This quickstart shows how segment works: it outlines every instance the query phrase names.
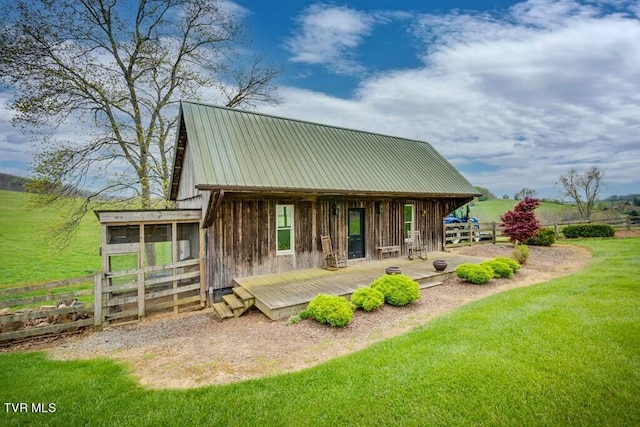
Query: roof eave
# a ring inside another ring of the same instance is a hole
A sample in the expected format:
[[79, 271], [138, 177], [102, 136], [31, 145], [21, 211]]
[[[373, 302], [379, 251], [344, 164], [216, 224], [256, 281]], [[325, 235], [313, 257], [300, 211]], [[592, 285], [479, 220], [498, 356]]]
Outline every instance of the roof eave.
[[203, 191], [214, 191], [223, 190], [227, 193], [257, 193], [273, 195], [287, 195], [302, 194], [324, 196], [352, 196], [375, 197], [412, 198], [472, 198], [481, 196], [481, 193], [451, 193], [415, 192], [364, 190], [315, 189], [311, 188], [264, 187], [238, 186], [219, 186], [207, 184], [197, 184], [196, 189]]

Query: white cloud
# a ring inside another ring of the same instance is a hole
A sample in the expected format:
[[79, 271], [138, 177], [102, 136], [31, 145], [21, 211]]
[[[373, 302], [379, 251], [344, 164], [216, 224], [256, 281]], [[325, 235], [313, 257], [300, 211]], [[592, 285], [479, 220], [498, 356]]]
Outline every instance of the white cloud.
[[595, 165], [604, 170], [611, 184], [637, 182], [640, 165], [640, 22], [632, 13], [609, 13], [604, 3], [581, 4], [570, 0], [532, 0], [516, 5], [505, 15], [451, 13], [447, 15], [417, 17], [414, 34], [424, 40], [423, 67], [383, 73], [363, 79], [352, 99], [337, 99], [323, 94], [292, 88], [283, 88], [284, 106], [271, 111], [286, 116], [426, 140], [432, 143], [475, 184], [502, 191], [510, 191], [522, 188], [552, 188], [560, 175], [572, 167], [580, 169]]
[[363, 69], [352, 57], [355, 49], [363, 43], [363, 38], [371, 32], [375, 20], [374, 17], [347, 7], [339, 7], [320, 3], [308, 6], [296, 20], [297, 26], [294, 36], [286, 43], [287, 49], [293, 54], [291, 61], [304, 63], [325, 65], [337, 72], [344, 73], [354, 73]]

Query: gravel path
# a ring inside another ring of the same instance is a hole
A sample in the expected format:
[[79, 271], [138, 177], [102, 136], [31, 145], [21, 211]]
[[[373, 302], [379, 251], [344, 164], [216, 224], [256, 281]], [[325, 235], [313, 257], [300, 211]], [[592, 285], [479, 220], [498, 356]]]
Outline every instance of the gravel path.
[[[342, 329], [326, 327], [310, 319], [291, 325], [287, 320], [272, 321], [257, 310], [252, 310], [238, 318], [219, 322], [209, 310], [173, 315], [156, 316], [141, 323], [110, 328], [100, 333], [87, 333], [50, 344], [46, 351], [54, 359], [71, 359], [105, 357], [128, 363], [133, 374], [143, 386], [151, 388], [183, 388], [226, 383], [303, 369], [363, 348], [373, 343], [405, 332], [461, 305], [504, 290], [540, 282], [578, 270], [588, 262], [590, 255], [586, 250], [571, 246], [556, 246], [548, 248], [531, 247], [530, 262], [511, 279], [494, 279], [488, 285], [479, 286], [468, 284], [456, 279], [447, 280], [443, 285], [421, 290], [422, 298], [410, 306], [398, 308], [385, 305], [373, 313], [356, 312], [352, 323]], [[508, 256], [513, 248], [509, 245], [484, 245], [455, 249], [460, 254], [485, 257]]]

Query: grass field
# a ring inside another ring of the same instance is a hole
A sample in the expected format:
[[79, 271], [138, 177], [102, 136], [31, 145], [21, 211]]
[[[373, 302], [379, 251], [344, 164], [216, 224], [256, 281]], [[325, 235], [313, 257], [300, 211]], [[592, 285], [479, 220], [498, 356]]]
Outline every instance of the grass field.
[[0, 284], [0, 288], [18, 284], [40, 282], [86, 275], [99, 270], [101, 265], [99, 253], [100, 239], [100, 226], [94, 214], [86, 215], [76, 236], [68, 247], [61, 249], [48, 237], [48, 231], [61, 217], [61, 212], [56, 209], [34, 209], [30, 202], [30, 195], [25, 193], [5, 191], [0, 190]]
[[[500, 222], [500, 216], [506, 212], [513, 209], [519, 201], [508, 199], [493, 199], [488, 201], [474, 202], [471, 208], [471, 215], [479, 219], [480, 222]], [[578, 216], [576, 208], [570, 205], [564, 205], [556, 203], [542, 202], [535, 212], [537, 218], [544, 224], [549, 224], [566, 221], [565, 217]], [[597, 214], [603, 214], [601, 211]], [[594, 218], [596, 217], [596, 213], [594, 213]]]
[[[541, 426], [585, 425], [627, 426], [640, 425], [640, 287], [638, 280], [640, 239], [583, 240], [578, 243], [593, 251], [594, 259], [583, 271], [542, 284], [516, 289], [472, 303], [399, 337], [378, 343], [364, 350], [300, 372], [229, 385], [187, 390], [150, 391], [138, 386], [125, 365], [109, 360], [73, 361], [50, 361], [41, 353], [13, 353], [0, 355], [3, 403], [27, 403], [29, 411], [21, 413], [5, 409], [0, 417], [1, 425], [71, 425], [114, 426], [197, 425], [328, 426], [444, 425]], [[55, 412], [33, 413], [31, 403], [52, 404]]]

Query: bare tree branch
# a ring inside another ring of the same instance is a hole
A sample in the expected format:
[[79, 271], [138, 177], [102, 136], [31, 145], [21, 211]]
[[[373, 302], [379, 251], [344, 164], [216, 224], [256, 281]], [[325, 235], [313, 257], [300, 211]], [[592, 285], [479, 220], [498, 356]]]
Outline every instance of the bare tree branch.
[[[206, 89], [209, 98], [212, 90], [217, 90], [219, 102], [234, 107], [277, 102], [273, 81], [281, 71], [258, 56], [249, 61], [233, 53], [243, 42], [243, 26], [225, 10], [223, 0], [20, 0], [0, 8], [0, 83], [13, 92], [14, 123], [32, 134], [34, 141], [41, 141], [32, 165], [35, 190], [42, 194], [44, 202], [58, 202], [91, 184], [93, 198], [108, 198], [126, 191], [137, 196], [141, 208], [152, 207], [155, 196], [168, 200], [173, 136], [176, 124], [177, 106], [180, 98], [199, 99]], [[89, 124], [94, 129], [63, 143], [52, 138], [56, 131], [67, 130], [77, 123], [84, 131]], [[114, 177], [127, 182], [114, 182]]]
[[582, 219], [588, 220], [597, 201], [600, 192], [603, 187], [604, 172], [594, 166], [583, 174], [578, 173], [575, 169], [571, 169], [565, 174], [560, 176], [559, 181], [556, 185], [561, 185], [563, 188], [561, 192], [562, 196], [572, 199], [575, 203]]

